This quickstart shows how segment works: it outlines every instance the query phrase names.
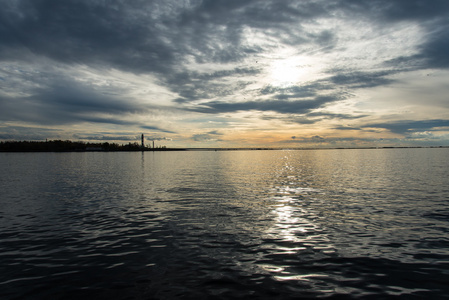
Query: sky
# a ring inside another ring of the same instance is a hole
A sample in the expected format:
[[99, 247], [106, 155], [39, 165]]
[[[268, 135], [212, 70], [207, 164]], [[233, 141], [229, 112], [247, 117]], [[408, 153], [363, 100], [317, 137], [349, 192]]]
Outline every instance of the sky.
[[91, 142], [113, 142], [121, 144], [139, 142], [142, 132], [148, 143], [170, 147], [374, 147], [397, 146], [449, 146], [449, 0], [310, 0], [296, 1], [274, 0], [63, 0], [0, 0], [0, 140], [67, 140]]

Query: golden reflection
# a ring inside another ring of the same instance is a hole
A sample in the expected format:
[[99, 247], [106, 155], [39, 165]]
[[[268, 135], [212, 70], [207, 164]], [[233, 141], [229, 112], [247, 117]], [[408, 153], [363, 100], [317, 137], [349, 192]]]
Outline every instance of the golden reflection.
[[[303, 243], [307, 241], [304, 238], [304, 233], [314, 230], [316, 226], [307, 220], [300, 216], [305, 214], [304, 213], [301, 208], [291, 204], [296, 200], [294, 198], [287, 196], [283, 196], [276, 198], [277, 203], [273, 208], [273, 212], [276, 216], [275, 223], [269, 232], [277, 238], [275, 239], [281, 239], [284, 241], [289, 241], [295, 243]], [[292, 244], [291, 247], [283, 248], [291, 250], [298, 247]]]
[[297, 268], [292, 268], [290, 260], [297, 258], [312, 256], [332, 255], [335, 251], [335, 247], [330, 241], [325, 229], [320, 221], [320, 216], [316, 210], [314, 202], [318, 196], [323, 194], [323, 190], [315, 188], [302, 181], [306, 180], [301, 176], [301, 165], [299, 165], [292, 154], [290, 153], [281, 158], [283, 166], [278, 169], [269, 200], [271, 204], [271, 212], [273, 222], [267, 233], [270, 243], [270, 254], [273, 258], [272, 261], [259, 266], [264, 270], [272, 274], [274, 279], [280, 281], [305, 281], [320, 280], [316, 277], [321, 277], [326, 276], [321, 274], [298, 274]]
[[259, 266], [264, 270], [272, 274], [274, 279], [280, 281], [308, 281], [317, 280], [318, 277], [327, 277], [322, 274], [298, 274], [298, 270], [290, 268], [290, 262], [284, 260], [284, 255], [289, 255], [293, 260], [296, 256], [299, 260], [302, 255], [307, 255], [331, 254], [335, 251], [328, 238], [318, 223], [314, 223], [315, 215], [310, 211], [301, 206], [301, 201], [298, 197], [282, 194], [271, 199], [275, 201], [272, 212], [275, 216], [275, 221], [268, 233], [272, 241], [271, 248], [271, 255], [280, 255], [269, 264], [264, 264]]

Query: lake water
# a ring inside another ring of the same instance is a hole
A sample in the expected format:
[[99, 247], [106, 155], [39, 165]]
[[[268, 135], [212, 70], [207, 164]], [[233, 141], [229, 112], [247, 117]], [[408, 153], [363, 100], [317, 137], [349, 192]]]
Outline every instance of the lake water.
[[309, 298], [424, 298], [433, 299], [449, 297], [449, 148], [430, 149], [315, 150], [287, 151], [231, 151], [46, 153], [0, 153], [0, 299], [191, 299], [268, 298], [272, 299]]

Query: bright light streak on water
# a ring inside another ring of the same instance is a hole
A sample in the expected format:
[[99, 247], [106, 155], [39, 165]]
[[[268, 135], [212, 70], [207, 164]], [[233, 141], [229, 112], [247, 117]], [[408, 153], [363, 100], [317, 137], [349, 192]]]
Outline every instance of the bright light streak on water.
[[142, 299], [263, 297], [281, 299], [314, 297], [367, 297], [442, 298], [449, 293], [449, 149], [383, 149], [371, 150], [251, 151], [111, 153], [0, 153], [0, 299]]

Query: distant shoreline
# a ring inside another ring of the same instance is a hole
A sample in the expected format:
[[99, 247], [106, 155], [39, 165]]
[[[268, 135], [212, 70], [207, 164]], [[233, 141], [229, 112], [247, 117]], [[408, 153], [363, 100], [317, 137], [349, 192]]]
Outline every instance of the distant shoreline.
[[137, 143], [130, 143], [121, 145], [114, 143], [90, 143], [55, 140], [53, 141], [12, 141], [0, 142], [0, 152], [139, 152], [172, 151], [245, 151], [268, 150], [332, 150], [355, 149], [405, 149], [428, 148], [449, 148], [449, 146], [399, 146], [391, 147], [387, 146], [383, 147], [331, 147], [327, 148], [321, 147], [289, 147], [285, 148], [281, 147], [235, 147], [213, 148], [168, 148], [164, 146], [154, 147], [156, 148], [143, 147]]

